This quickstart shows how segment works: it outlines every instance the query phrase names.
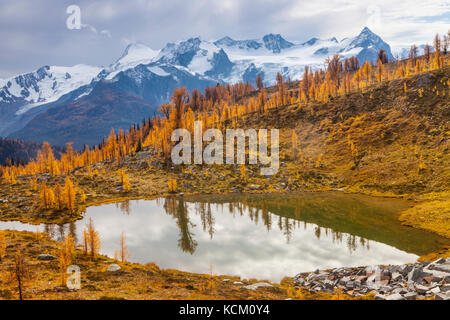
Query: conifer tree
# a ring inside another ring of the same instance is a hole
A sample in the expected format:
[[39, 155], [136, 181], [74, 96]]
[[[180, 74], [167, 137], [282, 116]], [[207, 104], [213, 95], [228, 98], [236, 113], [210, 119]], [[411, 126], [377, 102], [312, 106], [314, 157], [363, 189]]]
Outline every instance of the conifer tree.
[[98, 253], [99, 253], [101, 247], [101, 243], [99, 234], [97, 230], [95, 229], [92, 218], [90, 216], [85, 232], [83, 233], [84, 237], [84, 241], [86, 244], [86, 252], [90, 253], [91, 258], [95, 258]]
[[66, 207], [71, 211], [69, 212], [74, 212], [75, 208], [75, 194], [76, 196], [75, 189], [73, 183], [69, 177], [67, 177], [65, 181], [64, 190], [65, 201]]
[[263, 88], [263, 81], [261, 75], [262, 74], [258, 74], [256, 78], [256, 85], [259, 91], [260, 90]]

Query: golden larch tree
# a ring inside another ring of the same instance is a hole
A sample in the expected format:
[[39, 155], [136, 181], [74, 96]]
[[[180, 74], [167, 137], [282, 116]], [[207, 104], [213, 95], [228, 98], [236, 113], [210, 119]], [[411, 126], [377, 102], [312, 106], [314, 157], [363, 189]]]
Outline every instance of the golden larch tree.
[[72, 212], [74, 212], [75, 208], [75, 194], [76, 196], [75, 189], [73, 183], [69, 177], [67, 177], [65, 181], [64, 190], [65, 202], [68, 209]]

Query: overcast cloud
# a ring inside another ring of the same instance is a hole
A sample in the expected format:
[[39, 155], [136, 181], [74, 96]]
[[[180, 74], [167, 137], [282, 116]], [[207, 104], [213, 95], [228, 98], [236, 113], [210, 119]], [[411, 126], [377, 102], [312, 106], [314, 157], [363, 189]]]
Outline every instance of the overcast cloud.
[[[408, 46], [413, 43], [419, 44], [430, 42], [436, 32], [443, 33], [450, 29], [450, 1], [435, 1], [411, 0], [398, 2], [390, 0], [367, 1], [347, 0], [334, 1], [270, 0], [108, 0], [101, 1], [83, 0], [32, 0], [0, 0], [0, 79], [30, 71], [44, 65], [72, 65], [80, 63], [95, 65], [107, 65], [119, 57], [128, 43], [138, 41], [158, 50], [167, 43], [198, 36], [207, 40], [220, 38], [226, 35], [236, 39], [258, 38], [268, 33], [280, 33], [289, 41], [305, 41], [313, 37], [327, 38], [335, 36], [339, 39], [357, 34], [366, 25], [392, 46]], [[67, 7], [74, 4], [81, 8], [81, 21], [84, 27], [80, 30], [70, 30], [66, 27]]]

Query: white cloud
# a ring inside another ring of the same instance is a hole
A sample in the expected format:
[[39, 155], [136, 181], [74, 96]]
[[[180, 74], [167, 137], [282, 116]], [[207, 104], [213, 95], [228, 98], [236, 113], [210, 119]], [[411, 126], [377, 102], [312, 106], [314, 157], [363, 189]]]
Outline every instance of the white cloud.
[[[133, 42], [140, 41], [154, 48], [161, 48], [167, 43], [199, 35], [205, 39], [217, 39], [226, 35], [239, 39], [256, 38], [268, 33], [280, 33], [289, 40], [305, 41], [313, 37], [329, 38], [333, 36], [340, 38], [356, 35], [366, 25], [394, 47], [431, 42], [435, 32], [444, 33], [450, 28], [450, 1], [434, 0], [424, 1], [415, 0], [397, 1], [387, 0], [369, 1], [347, 0], [319, 0], [315, 1], [291, 0], [193, 0], [189, 1], [179, 0], [114, 0], [102, 1], [80, 0], [76, 3], [81, 9], [81, 20], [85, 27], [83, 31], [77, 30], [68, 30], [65, 26], [67, 2], [59, 1], [36, 0], [31, 2], [24, 0], [2, 0], [0, 4], [0, 35], [2, 39], [2, 49], [0, 53], [0, 61], [4, 62], [0, 69], [3, 78], [22, 72], [33, 70], [45, 64], [73, 65], [81, 62], [91, 64], [107, 64], [115, 60], [124, 48], [124, 44], [118, 39], [129, 39]], [[88, 47], [90, 51], [75, 49]], [[375, 13], [380, 19], [373, 19]]]

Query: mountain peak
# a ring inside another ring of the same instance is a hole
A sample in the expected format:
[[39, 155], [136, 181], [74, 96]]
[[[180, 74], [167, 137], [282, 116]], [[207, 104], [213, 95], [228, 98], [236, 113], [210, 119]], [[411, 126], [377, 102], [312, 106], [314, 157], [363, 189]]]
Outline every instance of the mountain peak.
[[314, 37], [309, 40], [301, 44], [303, 45], [307, 45], [309, 46], [315, 44], [319, 39], [315, 37]]
[[158, 52], [145, 45], [142, 43], [138, 42], [134, 42], [127, 45], [124, 52], [117, 62], [126, 63], [133, 61], [146, 59], [150, 59], [150, 60], [156, 56]]
[[290, 42], [285, 40], [280, 34], [274, 34], [270, 33], [270, 34], [265, 35], [262, 39], [266, 48], [274, 53], [280, 53], [281, 50], [284, 49], [292, 47], [294, 44]]
[[366, 26], [365, 26], [360, 33], [360, 34], [364, 33], [368, 33], [373, 34], [373, 32]]
[[358, 36], [355, 37], [352, 42], [351, 45], [355, 47], [359, 46], [362, 47], [366, 48], [372, 46], [380, 44], [384, 44], [383, 40], [376, 34], [371, 31], [368, 27], [364, 27]]

